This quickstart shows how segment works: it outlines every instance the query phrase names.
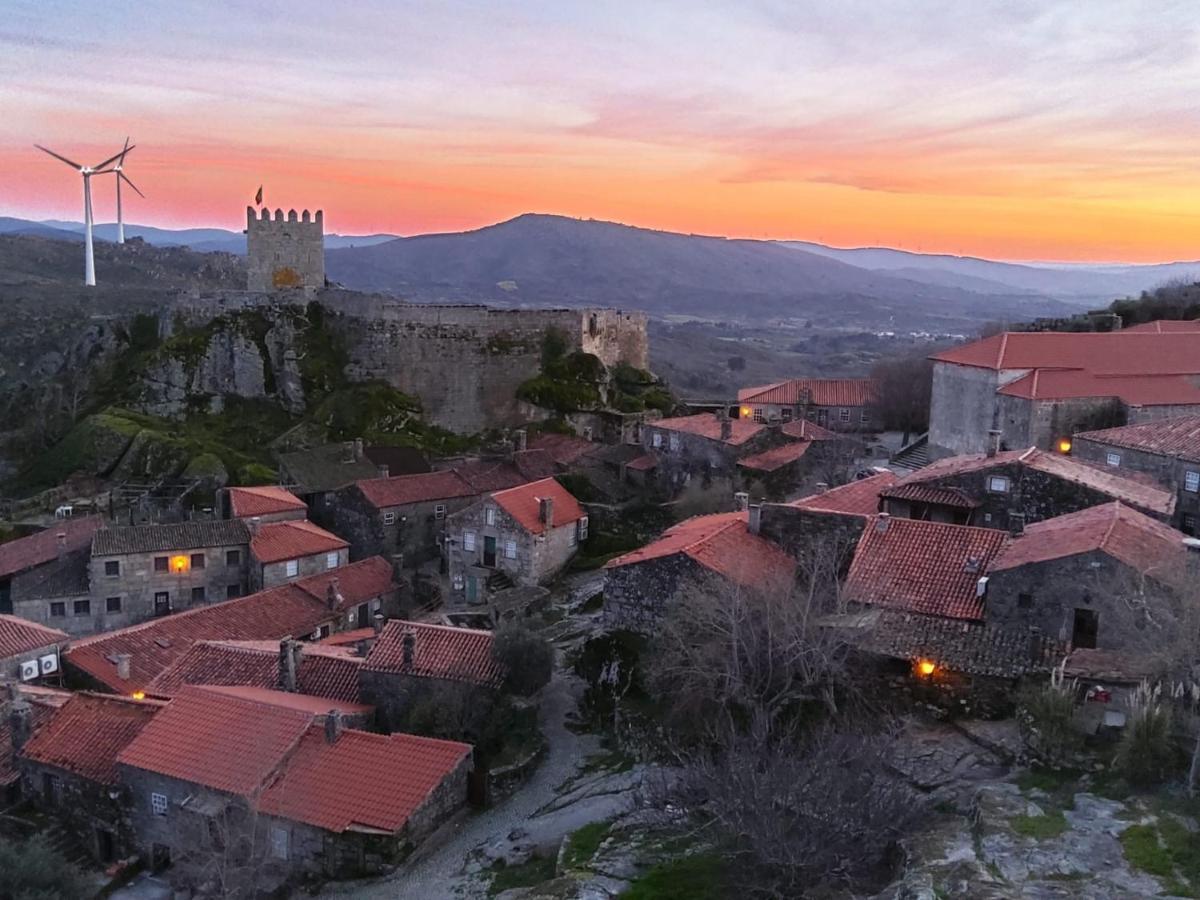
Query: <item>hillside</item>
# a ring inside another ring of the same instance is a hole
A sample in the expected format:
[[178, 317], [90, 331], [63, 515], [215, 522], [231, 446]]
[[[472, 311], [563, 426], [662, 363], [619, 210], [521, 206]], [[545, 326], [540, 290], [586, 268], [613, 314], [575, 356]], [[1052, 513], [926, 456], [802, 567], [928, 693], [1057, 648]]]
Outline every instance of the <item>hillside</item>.
[[668, 233], [603, 222], [530, 214], [474, 231], [403, 238], [371, 246], [327, 251], [327, 276], [354, 289], [389, 291], [418, 302], [478, 301], [534, 305], [611, 305], [636, 308], [658, 315], [800, 318], [844, 326], [953, 330], [991, 319], [1066, 314], [1080, 307], [1021, 292], [985, 295], [951, 285], [929, 284], [865, 269], [777, 243]]

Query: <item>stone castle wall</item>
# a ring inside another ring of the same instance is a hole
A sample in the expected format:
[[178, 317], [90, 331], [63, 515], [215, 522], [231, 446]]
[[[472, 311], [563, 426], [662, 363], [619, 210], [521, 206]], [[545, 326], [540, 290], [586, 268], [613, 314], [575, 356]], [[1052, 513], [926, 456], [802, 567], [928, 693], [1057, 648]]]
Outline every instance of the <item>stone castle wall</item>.
[[325, 284], [323, 233], [323, 213], [319, 209], [311, 219], [308, 209], [299, 216], [293, 208], [285, 217], [282, 209], [276, 209], [273, 220], [265, 207], [259, 218], [252, 207], [247, 207], [247, 253], [248, 291], [263, 292], [292, 289], [318, 290]]

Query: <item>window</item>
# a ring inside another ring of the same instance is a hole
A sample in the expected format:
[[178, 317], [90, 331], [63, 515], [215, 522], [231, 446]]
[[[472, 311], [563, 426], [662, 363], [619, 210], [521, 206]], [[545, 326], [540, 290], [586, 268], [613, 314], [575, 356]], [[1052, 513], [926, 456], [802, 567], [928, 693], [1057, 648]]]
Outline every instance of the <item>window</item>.
[[794, 416], [793, 409], [789, 407], [785, 407], [781, 409], [781, 421], [785, 423], [792, 421]]
[[517, 557], [517, 545], [515, 540], [506, 540], [504, 546], [504, 554], [505, 558], [515, 560]]
[[1072, 638], [1072, 647], [1077, 648], [1095, 648], [1098, 634], [1098, 613], [1094, 610], [1077, 607], [1074, 611], [1074, 623]]
[[578, 521], [578, 539], [582, 541], [586, 540], [588, 536], [589, 524], [589, 520], [587, 516], [583, 516]]
[[241, 586], [238, 584], [231, 584], [227, 586], [226, 594], [228, 599], [236, 598], [241, 595]]
[[116, 597], [108, 597], [105, 602], [107, 613], [117, 613], [121, 612], [122, 606], [122, 598], [118, 596]]
[[670, 450], [673, 452], [678, 452], [680, 448], [680, 439], [678, 434], [672, 433], [670, 436]]
[[755, 408], [752, 415], [753, 421], [761, 424], [765, 422], [765, 414], [763, 408]]
[[1009, 489], [1009, 478], [1002, 476], [989, 476], [987, 483], [988, 491], [995, 493], [1007, 493]]
[[396, 518], [396, 514], [393, 512], [385, 512], [383, 516], [383, 524], [386, 526], [390, 526], [395, 524]]
[[1033, 596], [1028, 593], [1018, 593], [1017, 603], [1018, 609], [1028, 609], [1032, 608], [1033, 602]]
[[202, 553], [191, 554], [190, 560], [192, 569], [204, 569], [206, 566], [206, 556]]
[[169, 558], [165, 556], [154, 558], [154, 571], [157, 573], [165, 573], [169, 571]]
[[157, 816], [166, 816], [168, 809], [168, 799], [163, 793], [152, 792], [150, 796], [152, 813]]
[[839, 418], [840, 422], [845, 423], [849, 423], [851, 418], [851, 413], [850, 409], [846, 408], [841, 408], [839, 411]]
[[485, 510], [485, 524], [489, 526], [495, 525], [496, 517], [496, 510], [492, 507], [487, 507]]
[[1119, 467], [1121, 462], [1121, 454], [1113, 452], [1108, 452], [1106, 455], [1106, 465], [1113, 467]]
[[466, 552], [474, 552], [476, 548], [476, 534], [472, 531], [464, 531], [462, 538], [463, 550]]
[[271, 853], [274, 858], [284, 860], [288, 860], [289, 848], [289, 835], [286, 829], [277, 826], [271, 828]]
[[73, 611], [75, 616], [85, 616], [90, 615], [90, 600], [76, 600], [73, 604]]
[[294, 559], [286, 561], [285, 568], [286, 577], [295, 577], [298, 575], [299, 565], [299, 561]]
[[1180, 530], [1185, 534], [1191, 536], [1195, 536], [1197, 532], [1197, 517], [1192, 514], [1183, 514], [1181, 518], [1181, 523]]
[[1200, 472], [1194, 471], [1186, 471], [1184, 481], [1185, 490], [1189, 492], [1200, 492]]
[[860, 424], [865, 425], [869, 424], [870, 418], [868, 410], [864, 408], [861, 412], [860, 417]]
[[111, 577], [116, 577], [120, 575], [120, 562], [115, 560], [105, 561], [104, 569], [105, 575]]
[[332, 569], [337, 568], [339, 564], [339, 553], [335, 551], [326, 554], [326, 569]]
[[445, 518], [447, 509], [445, 504], [436, 504], [434, 508], [434, 513], [435, 519], [440, 520]]
[[191, 603], [203, 603], [206, 599], [206, 592], [205, 587], [201, 586], [191, 588]]
[[171, 610], [169, 592], [163, 591], [154, 593], [154, 616], [160, 616], [169, 614]]
[[55, 618], [60, 617], [65, 617], [66, 613], [66, 606], [65, 602], [50, 602], [50, 616]]
[[652, 446], [655, 448], [661, 448], [662, 444], [662, 434], [657, 432], [652, 434]]
[[227, 566], [236, 566], [240, 565], [240, 561], [241, 559], [239, 550], [228, 550], [225, 557]]

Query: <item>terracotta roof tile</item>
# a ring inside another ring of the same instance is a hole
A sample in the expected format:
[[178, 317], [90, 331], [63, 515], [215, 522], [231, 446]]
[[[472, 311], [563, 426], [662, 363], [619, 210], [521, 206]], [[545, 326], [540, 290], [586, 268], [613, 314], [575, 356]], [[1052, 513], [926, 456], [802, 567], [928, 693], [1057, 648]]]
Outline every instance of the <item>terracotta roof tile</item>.
[[366, 480], [357, 482], [357, 487], [369, 504], [378, 509], [471, 496], [479, 492], [454, 470], [427, 473]]
[[[501, 667], [492, 657], [493, 635], [487, 631], [398, 620], [389, 620], [365, 659], [363, 670], [467, 682], [497, 687], [504, 677]], [[404, 641], [407, 634], [413, 635], [411, 666], [404, 663]]]
[[[57, 710], [75, 695], [71, 692], [23, 684], [19, 689], [21, 697], [30, 703], [30, 724], [31, 734], [35, 734], [50, 718]], [[14, 784], [21, 777], [12, 740], [12, 718], [6, 714], [0, 717], [0, 786], [8, 786]]]
[[610, 561], [604, 568], [611, 569], [682, 554], [708, 570], [736, 584], [766, 590], [788, 588], [795, 571], [794, 561], [775, 544], [749, 532], [747, 512], [733, 512], [694, 517], [669, 528], [658, 540]]
[[626, 464], [626, 468], [635, 471], [650, 471], [656, 468], [658, 463], [657, 457], [652, 453], [645, 453], [632, 459]]
[[100, 556], [196, 549], [247, 544], [250, 536], [247, 524], [238, 518], [229, 520], [193, 521], [183, 523], [139, 525], [101, 529], [94, 534], [92, 545], [92, 556]]
[[1194, 377], [1179, 375], [1102, 375], [1083, 370], [1035, 369], [1030, 373], [998, 389], [997, 393], [1034, 400], [1054, 400], [1078, 398], [1116, 398], [1131, 406], [1191, 405], [1200, 403], [1200, 387], [1193, 383]]
[[232, 487], [228, 489], [231, 511], [233, 518], [245, 518], [297, 511], [307, 512], [307, 505], [292, 493], [280, 486], [251, 486], [249, 487]]
[[977, 594], [977, 580], [986, 574], [992, 559], [1000, 550], [1007, 538], [1007, 533], [996, 530], [873, 515], [868, 520], [857, 547], [843, 590], [843, 595], [848, 601], [868, 605], [890, 607], [917, 613], [963, 619], [983, 619], [983, 605]]
[[896, 483], [898, 476], [889, 471], [885, 471], [796, 501], [788, 504], [797, 508], [823, 512], [862, 516], [875, 515], [879, 510], [879, 499], [881, 492]]
[[843, 439], [844, 436], [832, 431], [806, 419], [800, 419], [785, 423], [781, 427], [782, 432], [791, 437], [801, 440], [814, 441]]
[[1083, 440], [1196, 462], [1200, 462], [1200, 415], [1161, 420], [1094, 431], [1077, 433], [1073, 439]]
[[[6, 577], [56, 559], [61, 552], [75, 552], [91, 546], [94, 534], [104, 526], [103, 518], [98, 515], [62, 520], [46, 530], [21, 538], [0, 544], [0, 577]], [[65, 534], [65, 547], [60, 548], [58, 534]]]
[[597, 448], [596, 444], [578, 436], [548, 432], [539, 435], [529, 441], [528, 448], [545, 451], [552, 457], [555, 463], [561, 466], [568, 466], [572, 465], [582, 458], [594, 452]]
[[68, 635], [64, 632], [16, 616], [0, 614], [0, 659], [7, 659], [56, 644], [64, 644], [68, 639]]
[[759, 471], [772, 472], [797, 461], [804, 456], [811, 445], [811, 441], [798, 441], [775, 447], [767, 450], [738, 460], [738, 466]]
[[263, 523], [258, 526], [250, 541], [250, 551], [255, 560], [264, 564], [342, 550], [348, 548], [348, 542], [306, 520], [289, 520], [285, 521]]
[[[472, 754], [471, 745], [404, 734], [380, 735], [354, 730], [344, 730], [333, 744], [328, 741], [321, 726], [310, 727], [289, 759], [281, 775], [262, 795], [259, 808], [263, 813], [305, 823], [337, 833], [356, 827], [395, 833], [426, 803], [432, 793]], [[346, 778], [348, 772], [370, 772], [370, 777]]]
[[[709, 413], [701, 413], [695, 415], [662, 419], [655, 422], [647, 422], [645, 428], [685, 433], [721, 442], [721, 420], [717, 415]], [[767, 426], [748, 419], [735, 418], [730, 420], [731, 430], [731, 438], [722, 442], [735, 446], [743, 444], [764, 430]]]
[[470, 484], [476, 494], [483, 494], [503, 490], [552, 476], [555, 472], [554, 461], [546, 451], [534, 449], [514, 453], [511, 460], [481, 460], [465, 463], [454, 467], [454, 471]]
[[795, 405], [805, 402], [817, 406], [864, 406], [871, 402], [874, 389], [871, 379], [794, 379], [767, 385], [738, 390], [738, 402], [789, 405]]
[[278, 454], [281, 467], [296, 483], [299, 493], [317, 493], [338, 490], [360, 480], [372, 478], [378, 474], [378, 466], [368, 458], [355, 458], [353, 442], [344, 442], [325, 445], [310, 449]]
[[494, 493], [489, 497], [508, 513], [523, 528], [533, 534], [542, 534], [546, 529], [540, 513], [540, 500], [553, 499], [553, 527], [558, 528], [572, 524], [588, 515], [575, 497], [552, 477]]
[[115, 696], [82, 692], [74, 695], [37, 728], [19, 754], [25, 758], [38, 763], [51, 766], [100, 784], [114, 785], [118, 783], [117, 757], [142, 731], [163, 706], [161, 702], [150, 700], [139, 701]]
[[965, 509], [972, 509], [978, 507], [979, 503], [968, 496], [960, 489], [952, 487], [944, 487], [917, 483], [893, 485], [879, 492], [879, 497], [947, 506]]
[[336, 647], [351, 646], [363, 641], [373, 641], [377, 636], [374, 627], [364, 627], [335, 633], [319, 640], [318, 644]]
[[1086, 370], [1099, 375], [1163, 375], [1200, 373], [1200, 331], [1164, 333], [1126, 330], [1104, 333], [1012, 332], [999, 334], [934, 354], [931, 358], [935, 360], [997, 370], [1050, 368]]
[[1145, 332], [1160, 333], [1200, 332], [1200, 320], [1156, 320], [1122, 328], [1123, 333], [1141, 333]]

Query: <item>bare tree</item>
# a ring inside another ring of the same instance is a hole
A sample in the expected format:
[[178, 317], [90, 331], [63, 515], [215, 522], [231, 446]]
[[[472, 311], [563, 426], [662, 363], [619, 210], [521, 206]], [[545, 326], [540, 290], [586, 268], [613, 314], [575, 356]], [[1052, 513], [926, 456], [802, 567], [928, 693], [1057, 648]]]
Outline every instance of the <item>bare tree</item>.
[[875, 388], [875, 397], [871, 417], [886, 430], [897, 430], [903, 432], [903, 443], [908, 444], [911, 434], [922, 432], [928, 428], [931, 398], [933, 364], [923, 353], [880, 360], [872, 367], [871, 375]]

